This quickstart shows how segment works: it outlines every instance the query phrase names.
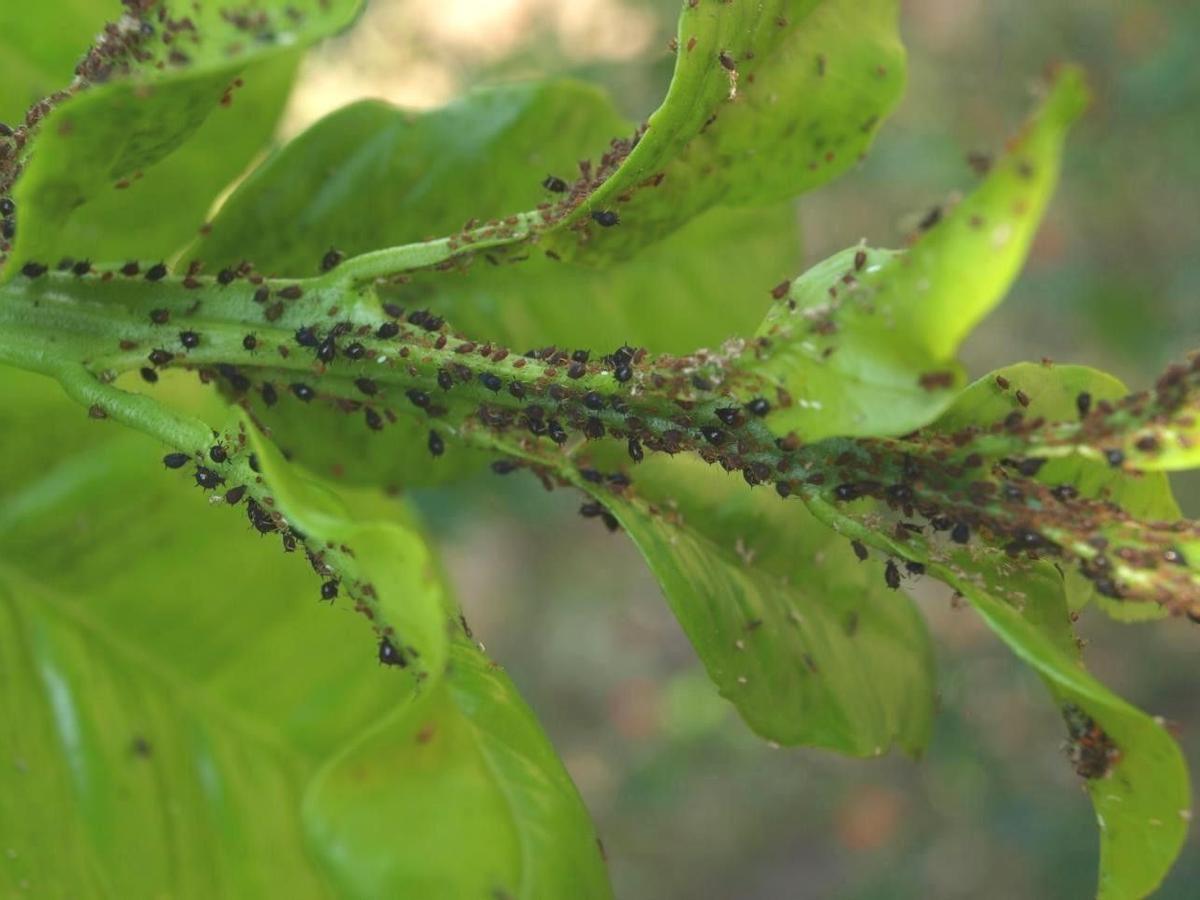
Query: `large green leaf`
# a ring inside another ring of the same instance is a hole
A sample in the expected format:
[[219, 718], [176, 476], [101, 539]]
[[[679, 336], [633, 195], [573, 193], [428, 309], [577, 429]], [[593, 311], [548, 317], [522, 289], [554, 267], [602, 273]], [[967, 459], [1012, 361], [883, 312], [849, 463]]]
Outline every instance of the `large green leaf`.
[[[1026, 607], [1020, 612], [969, 580], [959, 578], [951, 581], [967, 596], [995, 633], [1023, 660], [1039, 673], [1060, 707], [1070, 703], [1092, 719], [1115, 745], [1114, 754], [1119, 754], [1101, 777], [1090, 778], [1087, 783], [1100, 830], [1101, 856], [1097, 897], [1101, 900], [1125, 900], [1143, 897], [1157, 888], [1179, 854], [1187, 833], [1191, 801], [1187, 767], [1179, 747], [1159, 722], [1119, 698], [1082, 668], [1069, 626], [1068, 612], [1061, 588], [1052, 592], [1027, 592]], [[1064, 709], [1064, 717], [1072, 716], [1070, 709]]]
[[[524, 898], [545, 896], [540, 886], [572, 884], [586, 896], [606, 896], [607, 885], [593, 833], [574, 788], [510, 683], [471, 646], [455, 646], [453, 672], [444, 681], [435, 657], [450, 611], [433, 559], [401, 508], [364, 495], [355, 499], [353, 521], [338, 518], [343, 503], [260, 446], [260, 464], [281, 513], [308, 534], [346, 543], [354, 563], [336, 573], [345, 585], [370, 580], [386, 621], [422, 650], [421, 665], [402, 670], [378, 665], [375, 638], [364, 619], [318, 602], [320, 581], [303, 561], [248, 528], [243, 509], [209, 504], [157, 461], [162, 449], [135, 435], [108, 441], [113, 426], [86, 418], [60, 419], [41, 406], [51, 440], [5, 443], [5, 492], [0, 519], [0, 744], [7, 763], [0, 772], [0, 838], [8, 855], [0, 876], [4, 891], [33, 896], [357, 896], [346, 871], [386, 873], [373, 896], [407, 896], [412, 884], [450, 884], [473, 877]], [[427, 733], [433, 702], [445, 733], [422, 742], [421, 770], [395, 766], [373, 779], [380, 796], [359, 805], [358, 753], [386, 737]], [[44, 400], [43, 379], [4, 372], [6, 429], [20, 421], [11, 412]], [[485, 784], [488, 806], [425, 806], [427, 784]], [[421, 831], [446, 835], [469, 819], [473, 831], [435, 857], [406, 835], [407, 814], [418, 808]], [[349, 806], [358, 810], [352, 822], [330, 815]], [[394, 840], [365, 842], [362, 831]], [[437, 626], [423, 636], [419, 619]]]
[[285, 101], [302, 47], [346, 25], [357, 10], [360, 0], [298, 0], [290, 4], [258, 4], [242, 15], [229, 15], [216, 4], [194, 5], [177, 1], [161, 6], [177, 20], [189, 18], [195, 29], [177, 29], [169, 44], [162, 37], [173, 30], [148, 13], [152, 35], [141, 40], [129, 71], [115, 70], [110, 80], [85, 88], [58, 105], [45, 118], [28, 148], [29, 159], [12, 193], [18, 207], [17, 234], [9, 265], [10, 273], [30, 259], [53, 263], [60, 257], [120, 262], [130, 257], [149, 259], [168, 256], [196, 233], [219, 192], [244, 169], [270, 136]]
[[452, 649], [452, 665], [443, 683], [386, 719], [322, 771], [305, 801], [305, 822], [313, 842], [346, 897], [369, 899], [394, 896], [413, 897], [611, 898], [600, 847], [574, 788], [534, 718], [502, 671], [466, 640], [456, 640]]
[[894, 743], [911, 754], [919, 753], [930, 739], [933, 712], [933, 659], [925, 624], [908, 599], [886, 590], [878, 573], [858, 564], [848, 543], [815, 523], [796, 502], [786, 503], [764, 490], [752, 493], [731, 476], [724, 477], [698, 463], [656, 460], [640, 465], [635, 494], [623, 497], [583, 481], [620, 521], [655, 573], [671, 606], [721, 694], [733, 703], [754, 731], [780, 743], [820, 746], [859, 756], [879, 755]]
[[628, 128], [602, 92], [576, 81], [513, 85], [472, 92], [447, 107], [420, 115], [376, 101], [359, 102], [326, 116], [276, 153], [245, 180], [222, 207], [209, 234], [189, 250], [189, 256], [219, 267], [250, 259], [261, 271], [295, 276], [317, 274], [324, 253], [332, 247], [351, 255], [455, 232], [469, 219], [487, 220], [533, 206], [550, 195], [540, 185], [548, 173], [569, 174], [579, 159], [604, 146], [610, 137]]
[[1098, 896], [1104, 900], [1144, 897], [1161, 882], [1181, 849], [1190, 816], [1190, 794], [1186, 766], [1179, 748], [1160, 723], [1120, 699], [1085, 671], [1071, 626], [1063, 577], [1051, 566], [1041, 564], [1016, 568], [996, 564], [995, 554], [980, 555], [978, 548], [964, 547], [944, 537], [908, 534], [901, 540], [881, 528], [882, 512], [874, 505], [860, 504], [855, 509], [810, 497], [808, 505], [820, 520], [847, 536], [869, 540], [900, 557], [926, 564], [928, 571], [966, 596], [1000, 638], [1042, 677], [1066, 719], [1097, 726], [1107, 738], [1097, 741], [1099, 731], [1086, 736], [1093, 749], [1089, 767], [1076, 769], [1088, 777], [1088, 787], [1101, 830], [1101, 857]]
[[759, 331], [757, 346], [739, 362], [740, 367], [779, 393], [780, 401], [768, 422], [777, 434], [794, 432], [808, 442], [831, 436], [899, 435], [932, 420], [953, 397], [951, 390], [962, 378], [953, 356], [963, 336], [999, 301], [1018, 272], [1055, 182], [1065, 133], [1086, 103], [1087, 93], [1078, 70], [1060, 70], [1044, 103], [981, 185], [904, 253], [849, 249], [825, 261], [784, 290]]
[[[905, 56], [897, 32], [895, 0], [770, 0], [763, 3], [685, 3], [678, 24], [676, 66], [669, 92], [633, 148], [612, 175], [563, 216], [547, 242], [563, 253], [593, 260], [631, 255], [717, 204], [767, 204], [815, 188], [854, 166], [868, 148], [880, 123], [901, 96], [905, 79]], [[620, 227], [601, 228], [587, 221], [592, 211], [617, 211]]]

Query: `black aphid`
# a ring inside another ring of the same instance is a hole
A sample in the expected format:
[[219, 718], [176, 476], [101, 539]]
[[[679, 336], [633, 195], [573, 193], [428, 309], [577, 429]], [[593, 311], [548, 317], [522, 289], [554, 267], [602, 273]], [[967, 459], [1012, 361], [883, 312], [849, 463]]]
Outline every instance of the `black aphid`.
[[733, 427], [738, 423], [740, 414], [739, 410], [735, 407], [725, 407], [714, 410], [715, 414], [726, 426]]
[[189, 454], [183, 453], [171, 453], [163, 456], [163, 464], [170, 469], [178, 469], [187, 464], [190, 459]]
[[214, 471], [204, 466], [197, 466], [194, 475], [195, 481], [197, 485], [206, 490], [212, 490], [224, 483], [224, 478]]
[[888, 588], [895, 590], [899, 588], [900, 584], [900, 575], [899, 570], [894, 561], [890, 559], [886, 562], [885, 571], [885, 582]]
[[756, 416], [764, 416], [770, 411], [770, 403], [764, 398], [759, 397], [753, 399], [746, 405], [746, 409], [752, 414]]
[[247, 501], [246, 509], [248, 519], [254, 528], [261, 534], [266, 534], [277, 530], [278, 526], [273, 518], [258, 502], [252, 498]]
[[1091, 395], [1087, 392], [1080, 392], [1076, 398], [1076, 405], [1080, 418], [1088, 415], [1091, 407], [1092, 399]]
[[381, 637], [378, 649], [378, 659], [381, 664], [391, 666], [396, 666], [402, 668], [407, 667], [408, 661], [402, 650], [398, 649], [387, 637]]

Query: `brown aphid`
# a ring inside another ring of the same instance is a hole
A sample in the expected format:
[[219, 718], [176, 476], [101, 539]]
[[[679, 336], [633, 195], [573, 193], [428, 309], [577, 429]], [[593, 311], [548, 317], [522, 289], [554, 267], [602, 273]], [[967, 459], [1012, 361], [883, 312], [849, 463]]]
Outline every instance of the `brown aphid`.
[[922, 374], [919, 378], [918, 383], [921, 388], [927, 391], [952, 388], [954, 382], [954, 377], [953, 372], [947, 371], [936, 371]]

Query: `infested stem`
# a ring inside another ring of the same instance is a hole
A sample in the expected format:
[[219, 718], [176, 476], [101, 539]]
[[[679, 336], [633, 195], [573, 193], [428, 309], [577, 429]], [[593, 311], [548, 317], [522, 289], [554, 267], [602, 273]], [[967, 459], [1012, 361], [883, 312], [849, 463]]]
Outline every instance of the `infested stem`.
[[[426, 423], [443, 437], [518, 460], [586, 490], [575, 461], [562, 449], [574, 435], [623, 439], [633, 465], [647, 452], [687, 453], [742, 473], [749, 485], [769, 484], [783, 497], [796, 496], [833, 525], [865, 542], [916, 563], [952, 558], [973, 534], [1001, 544], [1012, 559], [1046, 555], [1073, 558], [1103, 594], [1159, 602], [1176, 611], [1200, 612], [1200, 578], [1188, 564], [1159, 567], [1183, 559], [1178, 542], [1200, 539], [1193, 523], [1162, 528], [1135, 522], [1102, 502], [1067, 496], [1033, 480], [1020, 461], [1034, 451], [1046, 457], [1099, 451], [1080, 437], [1147, 421], [1143, 406], [1101, 409], [1077, 423], [1009, 422], [952, 436], [923, 432], [897, 439], [832, 439], [809, 445], [771, 433], [763, 382], [737, 364], [736, 354], [648, 358], [629, 347], [601, 360], [555, 350], [518, 356], [501, 347], [449, 335], [440, 319], [381, 305], [372, 290], [352, 288], [400, 260], [422, 259], [410, 246], [350, 260], [328, 275], [302, 282], [156, 283], [101, 278], [99, 283], [58, 273], [0, 288], [0, 359], [58, 377], [79, 402], [192, 453], [208, 439], [206, 425], [177, 416], [145, 396], [118, 391], [107, 383], [123, 372], [186, 368], [223, 381], [227, 391], [250, 412], [278, 402], [329, 402], [345, 412], [364, 412], [368, 426], [379, 431], [397, 416]], [[1164, 406], [1190, 409], [1192, 375], [1173, 376]], [[949, 531], [950, 543], [917, 536], [928, 529], [931, 535]]]

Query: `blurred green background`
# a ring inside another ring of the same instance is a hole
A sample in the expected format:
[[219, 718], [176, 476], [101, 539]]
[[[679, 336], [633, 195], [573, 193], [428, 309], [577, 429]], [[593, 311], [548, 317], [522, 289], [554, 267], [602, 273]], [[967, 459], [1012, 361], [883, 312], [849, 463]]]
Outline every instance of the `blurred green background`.
[[[932, 747], [924, 760], [847, 761], [825, 753], [774, 749], [753, 737], [712, 691], [641, 560], [626, 541], [575, 515], [578, 497], [546, 494], [533, 480], [490, 480], [420, 496], [476, 634], [511, 673], [540, 716], [584, 795], [603, 836], [621, 898], [1072, 898], [1092, 895], [1098, 842], [1090, 804], [1060, 750], [1065, 729], [1036, 679], [999, 646], [969, 609], [952, 609], [946, 590], [928, 581], [915, 589], [939, 647], [941, 710]], [[907, 0], [901, 21], [911, 63], [908, 95], [860, 170], [807, 198], [798, 208], [809, 263], [865, 238], [874, 245], [899, 246], [926, 210], [973, 183], [966, 154], [997, 149], [1029, 109], [1038, 74], [1057, 59], [1078, 59], [1091, 73], [1097, 102], [1069, 143], [1064, 180], [1023, 276], [1005, 305], [969, 340], [964, 357], [973, 375], [1024, 358], [1093, 364], [1143, 387], [1167, 361], [1200, 344], [1200, 153], [1200, 5], [1188, 1], [1128, 4], [1113, 0]], [[310, 59], [287, 121], [290, 133], [352, 98], [374, 95], [417, 108], [440, 105], [475, 84], [563, 73], [602, 82], [631, 117], [651, 112], [669, 80], [676, 0], [373, 0], [364, 22]], [[1118, 627], [1089, 612], [1080, 623], [1094, 672], [1137, 705], [1176, 722], [1193, 771], [1200, 770], [1199, 630], [1183, 621]], [[1195, 836], [1160, 896], [1196, 897], [1200, 863]], [[1179, 480], [1180, 499], [1189, 515], [1200, 515], [1200, 481]]]

